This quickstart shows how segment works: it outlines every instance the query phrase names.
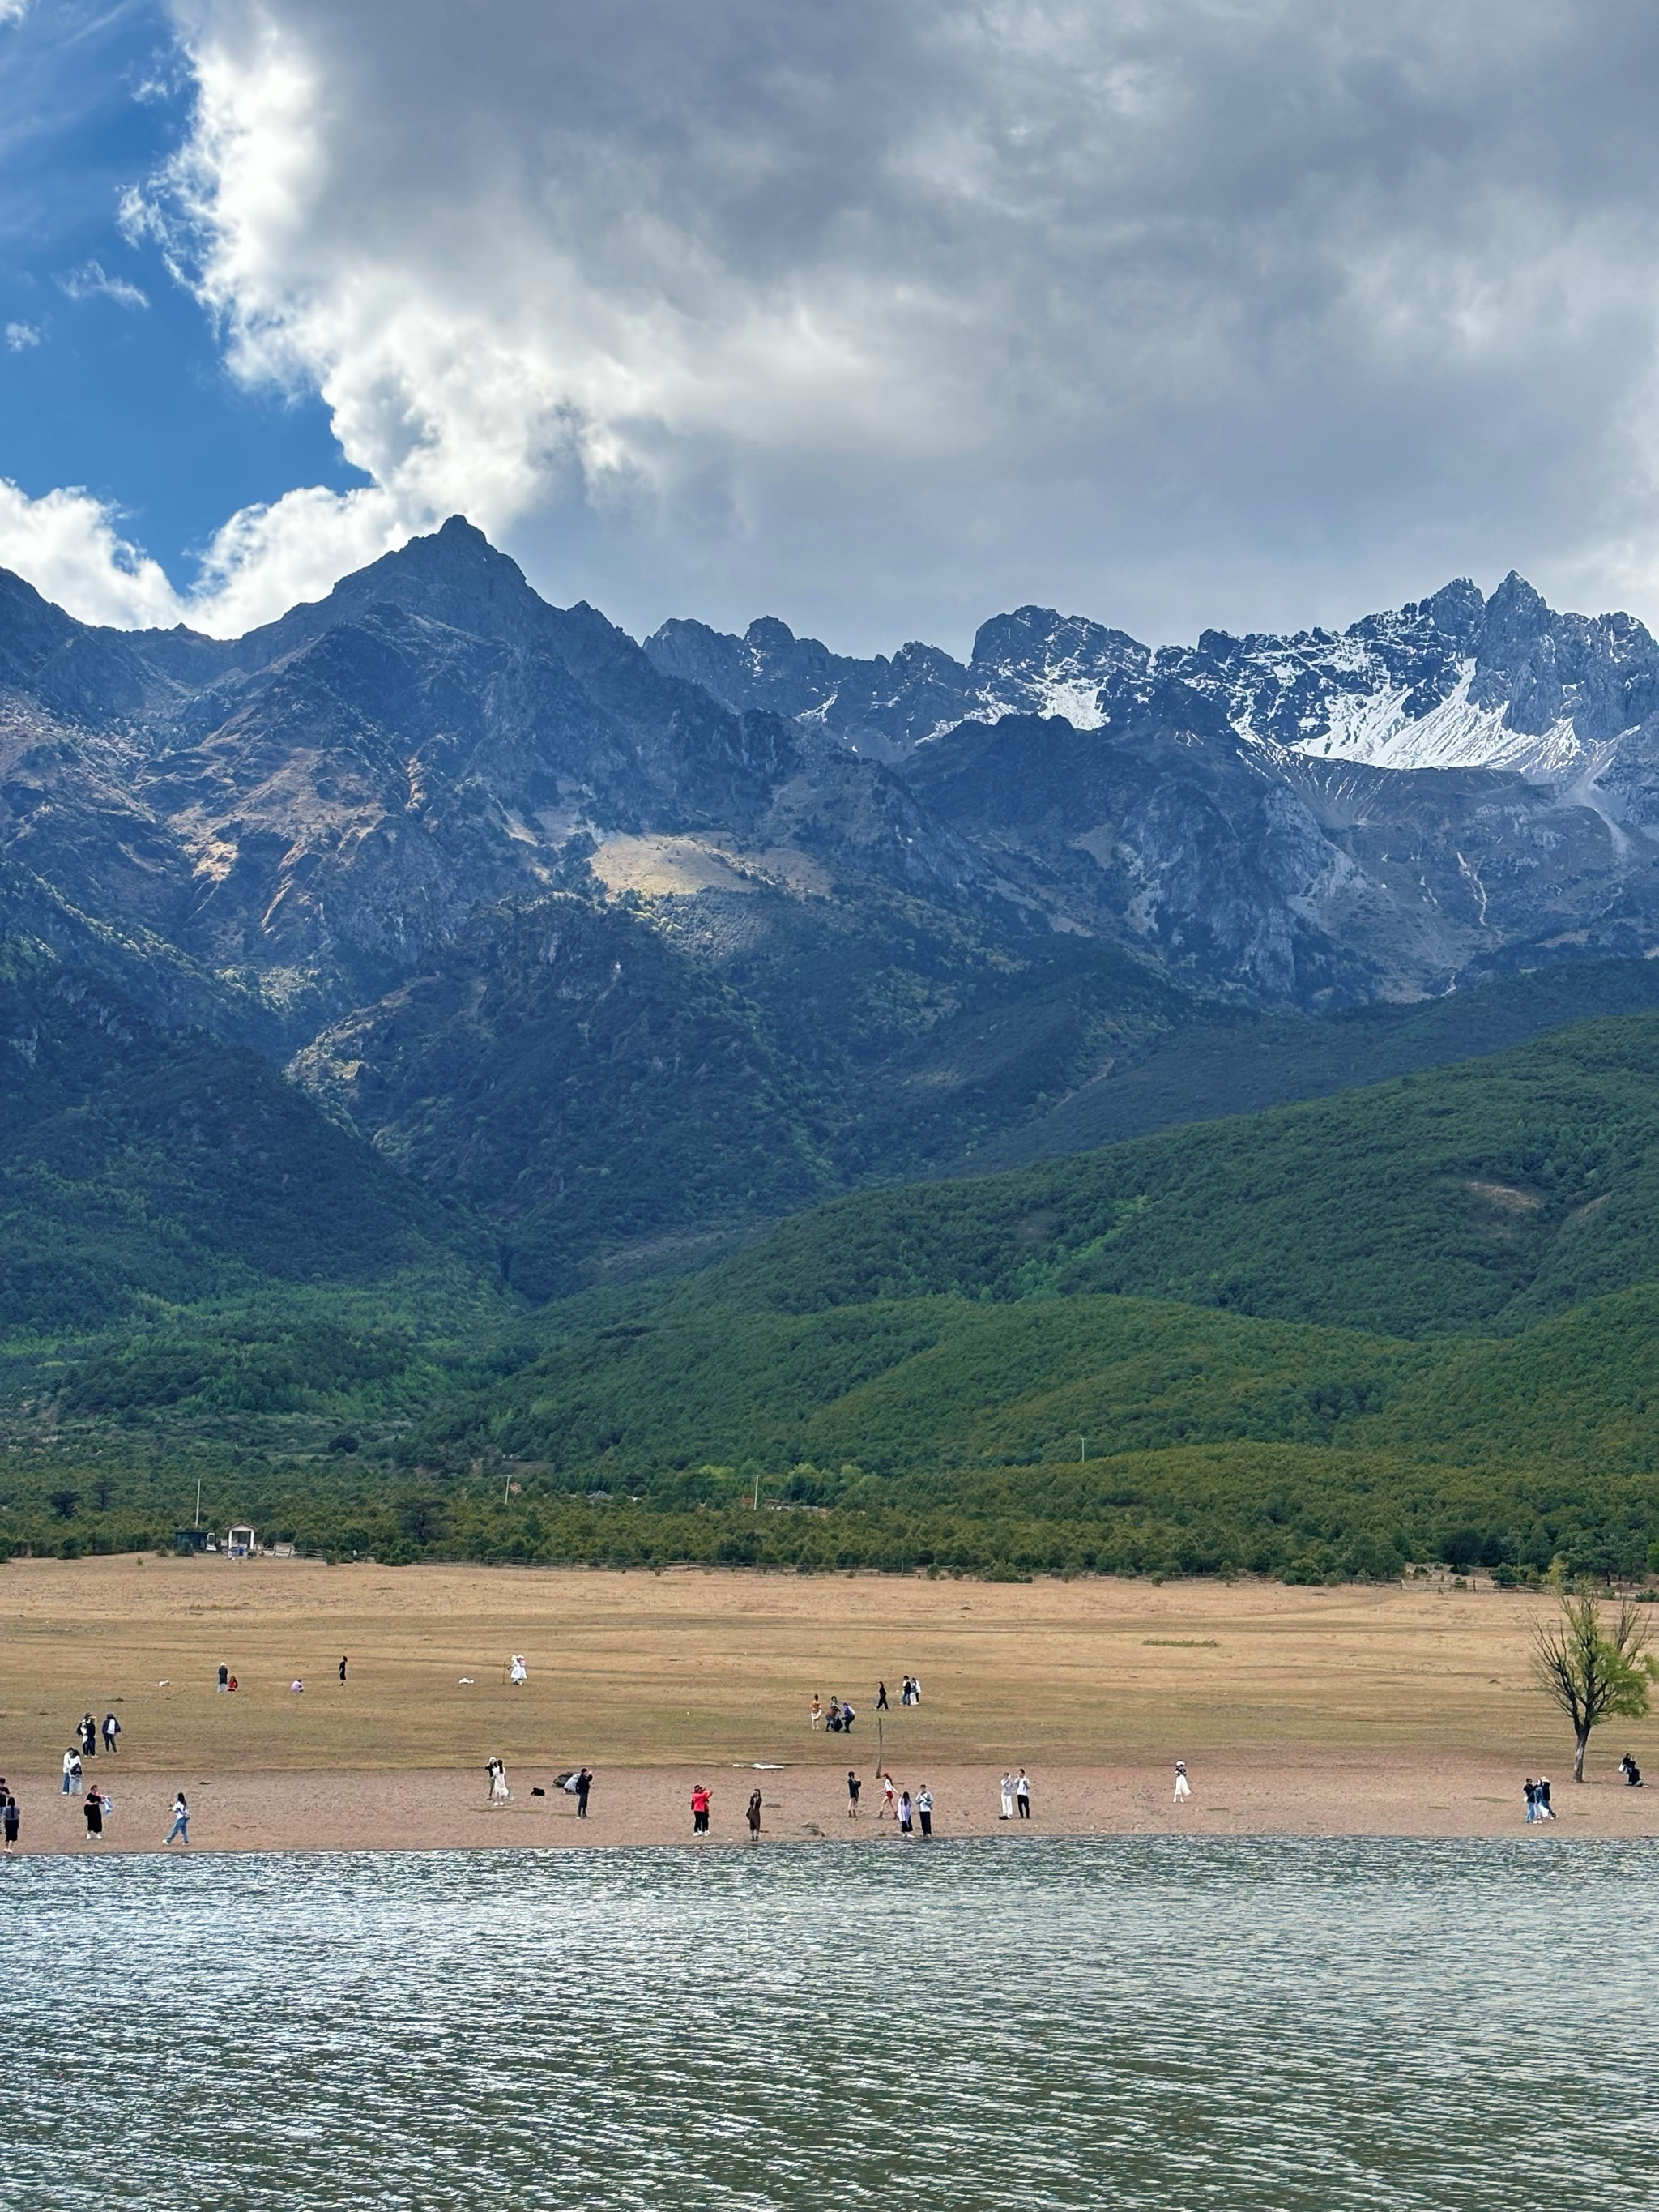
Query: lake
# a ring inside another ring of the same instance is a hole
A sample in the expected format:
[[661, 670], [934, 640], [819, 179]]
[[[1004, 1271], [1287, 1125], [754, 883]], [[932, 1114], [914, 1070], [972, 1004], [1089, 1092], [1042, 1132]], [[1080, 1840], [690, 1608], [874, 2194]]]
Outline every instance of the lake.
[[1653, 2128], [1659, 1850], [1645, 1844], [1006, 1838], [959, 1844], [408, 1855], [21, 1860], [0, 1869], [6, 2005], [0, 2017], [0, 2199], [10, 2212], [70, 2207], [475, 2208], [1148, 2207], [1200, 2212], [1348, 2212], [1348, 2208], [1650, 2207], [1659, 2196]]

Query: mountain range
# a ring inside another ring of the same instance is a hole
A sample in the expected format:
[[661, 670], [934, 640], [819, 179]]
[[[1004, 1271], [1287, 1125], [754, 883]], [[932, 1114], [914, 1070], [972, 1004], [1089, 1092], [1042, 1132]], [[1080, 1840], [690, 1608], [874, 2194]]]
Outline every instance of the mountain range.
[[1642, 962], [1659, 949], [1659, 647], [1632, 617], [1557, 615], [1514, 575], [1487, 599], [1467, 581], [1347, 629], [1153, 648], [1098, 623], [1028, 606], [984, 624], [966, 664], [924, 644], [860, 661], [762, 619], [741, 638], [674, 621], [640, 645], [587, 605], [555, 608], [459, 517], [240, 640], [89, 628], [0, 574], [0, 908], [11, 977], [5, 1042], [20, 1097], [54, 1032], [107, 1002], [147, 1037], [206, 1039], [289, 1102], [477, 1223], [507, 1285], [534, 1299], [571, 1291], [602, 1271], [690, 1263], [764, 1223], [848, 1188], [1054, 1149], [1042, 1130], [1192, 1038], [1440, 1000], [1565, 964]]
[[241, 640], [92, 629], [0, 577], [0, 1552], [154, 1541], [202, 1474], [211, 1512], [250, 1514], [327, 1554], [1085, 1570], [1391, 1576], [1409, 1559], [1631, 1575], [1659, 1554], [1659, 1455], [1647, 1380], [1659, 1256], [1657, 647], [1632, 619], [1556, 615], [1514, 576], [1488, 599], [1466, 582], [1346, 630], [1154, 648], [1087, 620], [1027, 607], [985, 624], [966, 663], [925, 645], [860, 661], [762, 620], [740, 638], [676, 622], [639, 644], [586, 605], [556, 609], [459, 519]]

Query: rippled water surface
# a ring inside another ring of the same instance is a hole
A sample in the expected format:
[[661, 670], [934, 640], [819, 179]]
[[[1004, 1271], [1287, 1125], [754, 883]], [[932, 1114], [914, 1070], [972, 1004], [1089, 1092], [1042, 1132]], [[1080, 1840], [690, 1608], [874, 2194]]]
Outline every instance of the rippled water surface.
[[1348, 2208], [1651, 2207], [1659, 2197], [1653, 2128], [1659, 1855], [1644, 1845], [1017, 1840], [902, 1850], [836, 1849], [18, 1862], [0, 1870], [0, 2198], [7, 2207], [1153, 2207], [1198, 2212], [1348, 2212]]

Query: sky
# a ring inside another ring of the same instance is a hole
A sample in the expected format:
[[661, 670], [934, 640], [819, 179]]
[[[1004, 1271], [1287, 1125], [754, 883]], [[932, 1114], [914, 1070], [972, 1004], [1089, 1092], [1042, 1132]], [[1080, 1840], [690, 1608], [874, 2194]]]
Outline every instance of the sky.
[[890, 651], [912, 637], [963, 650], [980, 620], [1027, 602], [1095, 617], [1161, 643], [1200, 631], [1337, 627], [1469, 574], [1487, 591], [1516, 567], [1559, 605], [1659, 617], [1659, 15], [1616, 0], [0, 0], [0, 561], [84, 619], [240, 632], [458, 511], [470, 515], [554, 601], [590, 600], [638, 635], [676, 615], [736, 629], [771, 613], [847, 652]]

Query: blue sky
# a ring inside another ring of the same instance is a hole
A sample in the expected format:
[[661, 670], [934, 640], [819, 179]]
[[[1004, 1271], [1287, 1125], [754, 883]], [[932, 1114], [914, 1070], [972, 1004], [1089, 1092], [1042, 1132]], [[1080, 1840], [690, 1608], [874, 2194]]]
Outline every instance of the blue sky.
[[[0, 206], [0, 325], [38, 337], [0, 347], [0, 472], [35, 498], [64, 484], [84, 487], [119, 508], [127, 528], [178, 579], [188, 582], [200, 551], [231, 511], [276, 497], [298, 482], [345, 486], [362, 479], [343, 459], [317, 396], [251, 391], [228, 374], [214, 319], [169, 272], [155, 240], [124, 238], [118, 216], [123, 194], [157, 172], [186, 138], [192, 88], [168, 15], [156, 6], [56, 0], [0, 30], [0, 152], [6, 185]], [[97, 271], [148, 301], [141, 307], [98, 287]]]
[[960, 650], [987, 615], [1031, 601], [1105, 619], [1160, 643], [1198, 631], [1340, 625], [1468, 574], [1487, 589], [1516, 566], [1559, 605], [1659, 612], [1659, 18], [1616, 0], [1400, 0], [1385, 10], [1316, 0], [0, 0], [0, 560], [86, 618], [245, 628], [459, 510], [516, 556], [550, 598], [592, 600], [638, 634], [677, 614], [739, 628], [761, 612], [862, 652], [922, 636]]

